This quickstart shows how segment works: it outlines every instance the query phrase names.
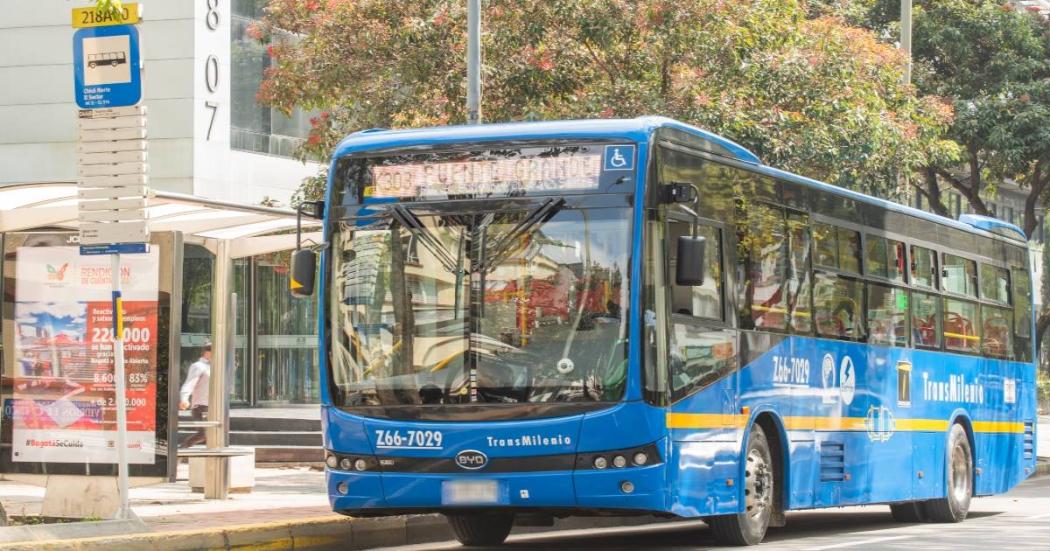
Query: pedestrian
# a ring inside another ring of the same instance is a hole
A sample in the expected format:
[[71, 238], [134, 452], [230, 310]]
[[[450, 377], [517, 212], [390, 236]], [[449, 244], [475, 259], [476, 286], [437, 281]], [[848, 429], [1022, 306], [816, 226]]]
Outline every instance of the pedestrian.
[[[211, 344], [205, 343], [200, 359], [191, 365], [186, 379], [180, 390], [180, 397], [179, 410], [185, 410], [190, 409], [193, 421], [202, 421], [206, 419], [208, 408], [208, 403], [210, 372]], [[184, 448], [206, 442], [205, 428], [200, 428], [193, 434], [182, 440], [179, 444], [178, 448]]]

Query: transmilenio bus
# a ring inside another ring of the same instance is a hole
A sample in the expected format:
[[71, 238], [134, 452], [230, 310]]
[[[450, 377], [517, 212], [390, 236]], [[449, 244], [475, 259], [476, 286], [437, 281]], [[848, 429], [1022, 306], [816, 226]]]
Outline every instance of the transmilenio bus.
[[[764, 166], [756, 156], [727, 139], [666, 118], [647, 117], [630, 120], [588, 120], [359, 132], [346, 138], [334, 153], [325, 200], [300, 209], [325, 220], [320, 269], [322, 403], [328, 491], [334, 511], [359, 516], [436, 512], [446, 514], [459, 540], [468, 545], [500, 543], [517, 520], [533, 524], [561, 516], [647, 514], [704, 519], [725, 543], [756, 544], [792, 510], [883, 502], [900, 521], [963, 521], [973, 496], [1003, 493], [1033, 472], [1035, 419], [1032, 287], [1025, 237], [1017, 227], [977, 215], [951, 220]], [[300, 295], [313, 293], [316, 253], [304, 248], [293, 256], [293, 286]]]

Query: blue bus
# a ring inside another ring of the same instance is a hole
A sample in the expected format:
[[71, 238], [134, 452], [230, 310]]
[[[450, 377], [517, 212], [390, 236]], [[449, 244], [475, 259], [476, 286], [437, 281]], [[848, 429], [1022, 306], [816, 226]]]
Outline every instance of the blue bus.
[[334, 152], [325, 201], [305, 203], [299, 212], [324, 219], [325, 244], [293, 254], [293, 292], [312, 295], [319, 249], [321, 389], [328, 492], [333, 510], [356, 517], [442, 512], [463, 545], [502, 543], [514, 523], [535, 524], [570, 515], [647, 515], [703, 519], [721, 542], [755, 545], [792, 510], [885, 503], [899, 522], [962, 522], [973, 497], [1004, 492], [1034, 472], [1035, 411], [1032, 281], [1024, 233], [1003, 221], [971, 215], [948, 219], [771, 168], [731, 140], [667, 118], [648, 117], [626, 120], [580, 120], [355, 132]]

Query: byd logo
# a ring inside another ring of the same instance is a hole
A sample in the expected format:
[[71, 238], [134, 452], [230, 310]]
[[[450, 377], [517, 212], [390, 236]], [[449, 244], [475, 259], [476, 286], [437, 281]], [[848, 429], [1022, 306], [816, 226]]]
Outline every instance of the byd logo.
[[484, 468], [488, 462], [487, 456], [482, 452], [474, 450], [465, 450], [455, 455], [454, 461], [458, 467], [468, 470], [478, 470]]

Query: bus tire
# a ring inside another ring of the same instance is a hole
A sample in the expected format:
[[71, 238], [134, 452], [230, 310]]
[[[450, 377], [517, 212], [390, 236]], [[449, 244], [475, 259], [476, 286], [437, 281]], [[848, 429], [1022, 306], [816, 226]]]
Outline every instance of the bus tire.
[[708, 517], [705, 520], [712, 530], [716, 539], [723, 544], [739, 546], [756, 545], [763, 540], [770, 523], [774, 508], [775, 484], [778, 482], [768, 440], [761, 426], [756, 424], [752, 427], [745, 456], [744, 509], [741, 513]]
[[966, 518], [973, 493], [973, 456], [968, 436], [966, 431], [961, 424], [954, 423], [949, 431], [948, 446], [946, 457], [947, 464], [946, 489], [946, 497], [932, 500], [926, 502], [924, 510], [928, 521], [942, 523], [956, 523], [961, 522]]
[[447, 518], [457, 540], [464, 546], [480, 546], [497, 545], [503, 543], [510, 533], [514, 518], [513, 514], [491, 514], [478, 513], [474, 514], [448, 514]]
[[920, 523], [926, 521], [923, 502], [908, 502], [906, 503], [899, 503], [890, 505], [891, 514], [894, 520], [900, 523]]

